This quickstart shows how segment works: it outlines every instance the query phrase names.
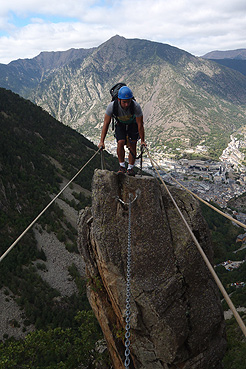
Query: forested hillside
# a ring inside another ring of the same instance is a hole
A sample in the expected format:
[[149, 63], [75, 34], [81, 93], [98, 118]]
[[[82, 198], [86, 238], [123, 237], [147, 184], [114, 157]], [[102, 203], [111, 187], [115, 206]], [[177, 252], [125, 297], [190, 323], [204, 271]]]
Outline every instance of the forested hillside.
[[[8, 225], [3, 227], [2, 233], [1, 252], [16, 237], [21, 229], [31, 221], [48, 202], [52, 194], [56, 194], [60, 188], [60, 184], [64, 178], [70, 179], [86, 161], [90, 158], [97, 148], [89, 141], [72, 129], [61, 124], [40, 108], [8, 91], [0, 89], [0, 113], [1, 133], [0, 137], [1, 143], [0, 147], [1, 153], [0, 165], [1, 171], [1, 185], [0, 200], [3, 225]], [[82, 175], [78, 177], [77, 182], [82, 187], [89, 190], [94, 169], [100, 167], [100, 156], [98, 155], [91, 164], [85, 168]], [[113, 165], [115, 161], [106, 155], [107, 165]]]
[[[216, 265], [215, 270], [236, 308], [242, 308], [240, 314], [245, 324], [246, 324], [246, 284], [239, 286], [236, 284], [239, 282], [246, 282], [246, 265], [245, 261], [237, 270], [228, 271], [221, 263], [229, 260], [234, 261], [241, 261], [246, 259], [246, 247], [235, 253], [235, 250], [239, 249], [241, 244], [236, 243], [237, 236], [245, 232], [244, 229], [237, 226], [230, 221], [207, 206], [203, 204], [201, 206], [203, 214], [207, 222], [210, 229], [214, 252], [214, 264]], [[228, 349], [224, 359], [224, 369], [244, 369], [246, 365], [246, 340], [233, 315], [229, 320], [226, 321], [227, 327]], [[221, 294], [222, 304], [225, 312], [229, 309], [227, 304]], [[234, 200], [231, 204], [235, 204]]]
[[[44, 235], [52, 235], [63, 250], [79, 258], [77, 247], [77, 228], [60, 205], [64, 204], [76, 213], [90, 203], [90, 195], [91, 180], [95, 168], [101, 168], [100, 155], [99, 153], [76, 179], [76, 183], [70, 186], [70, 199], [62, 195], [59, 205], [55, 202], [39, 220], [35, 230], [31, 229], [0, 264], [0, 291], [5, 297], [4, 302], [18, 304], [22, 316], [19, 321], [9, 316], [7, 324], [24, 333], [38, 329], [31, 338], [30, 349], [36, 340], [44, 339], [43, 344], [50, 345], [55, 336], [57, 337], [56, 348], [60, 340], [70, 342], [69, 355], [64, 347], [60, 347], [60, 353], [47, 353], [46, 357], [42, 351], [38, 360], [42, 364], [65, 358], [72, 363], [69, 367], [75, 367], [75, 362], [87, 364], [96, 357], [88, 355], [87, 348], [83, 349], [83, 344], [93, 347], [100, 336], [100, 331], [93, 317], [86, 297], [85, 282], [75, 264], [71, 263], [67, 272], [77, 289], [72, 293], [63, 295], [41, 276], [49, 274], [47, 259], [45, 248], [40, 247], [35, 236], [37, 231], [40, 239]], [[57, 121], [41, 108], [11, 92], [0, 88], [0, 251], [1, 255], [60, 190], [88, 160], [98, 148], [77, 132]], [[18, 367], [11, 353], [12, 361], [0, 355], [0, 368]], [[116, 160], [105, 152], [106, 168], [117, 169]], [[24, 363], [30, 353], [25, 346], [22, 357]], [[78, 350], [78, 344], [81, 350], [79, 357], [74, 359], [74, 350]], [[1, 331], [2, 338], [7, 339], [8, 335]], [[88, 336], [88, 329], [95, 333]]]
[[219, 64], [223, 65], [227, 67], [235, 70], [243, 74], [244, 75], [246, 75], [246, 60], [230, 59], [209, 59]]

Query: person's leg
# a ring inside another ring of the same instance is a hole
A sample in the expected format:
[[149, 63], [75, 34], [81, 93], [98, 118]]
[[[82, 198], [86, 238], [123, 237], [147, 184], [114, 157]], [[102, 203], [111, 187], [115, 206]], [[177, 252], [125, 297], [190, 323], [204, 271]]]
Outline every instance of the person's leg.
[[125, 143], [125, 140], [119, 140], [117, 143], [117, 154], [119, 162], [120, 163], [124, 163], [125, 161], [125, 151], [124, 147]]
[[125, 151], [124, 147], [125, 143], [125, 140], [118, 140], [117, 145], [117, 153], [120, 167], [119, 168], [118, 174], [125, 173], [126, 173], [125, 158]]
[[136, 149], [137, 141], [133, 141], [129, 140], [129, 146], [130, 150], [129, 155], [129, 163], [131, 166], [135, 166], [134, 165], [136, 158]]
[[128, 133], [129, 141], [128, 139], [129, 155], [129, 162], [127, 172], [127, 174], [131, 176], [135, 176], [134, 167], [135, 162], [136, 158], [136, 153], [137, 141], [139, 137], [138, 128], [137, 124], [136, 123], [132, 123], [134, 124], [129, 125], [128, 129]]
[[129, 163], [131, 169], [134, 165], [136, 158], [136, 151], [137, 141], [139, 137], [138, 128], [136, 121], [128, 126], [128, 138], [129, 136], [128, 145], [130, 150], [129, 155]]
[[[120, 172], [122, 172], [122, 167], [125, 169], [125, 151], [124, 147], [126, 139], [126, 127], [121, 124], [119, 124], [117, 123], [115, 127], [115, 135], [117, 142], [117, 154], [120, 166]], [[124, 173], [126, 170], [123, 170]]]

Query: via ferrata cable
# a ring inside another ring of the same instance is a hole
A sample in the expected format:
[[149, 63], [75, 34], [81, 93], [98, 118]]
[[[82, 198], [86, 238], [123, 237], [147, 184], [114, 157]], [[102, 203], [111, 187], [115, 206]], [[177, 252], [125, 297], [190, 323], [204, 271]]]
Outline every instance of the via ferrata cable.
[[39, 214], [29, 225], [21, 234], [11, 245], [1, 256], [0, 259], [0, 263], [7, 255], [16, 245], [21, 239], [28, 231], [37, 221], [41, 216], [53, 203], [63, 192], [74, 180], [82, 171], [97, 154], [100, 150], [99, 148], [93, 155], [81, 168], [74, 176], [62, 189], [50, 202]]
[[234, 305], [217, 275], [214, 269], [203, 250], [190, 227], [179, 208], [177, 204], [165, 183], [156, 168], [150, 155], [148, 150], [147, 148], [147, 153], [152, 165], [165, 188], [173, 203], [191, 236], [202, 257], [213, 277], [217, 285], [226, 301], [234, 316], [245, 337], [246, 337], [246, 328], [244, 323], [242, 319], [238, 313]]

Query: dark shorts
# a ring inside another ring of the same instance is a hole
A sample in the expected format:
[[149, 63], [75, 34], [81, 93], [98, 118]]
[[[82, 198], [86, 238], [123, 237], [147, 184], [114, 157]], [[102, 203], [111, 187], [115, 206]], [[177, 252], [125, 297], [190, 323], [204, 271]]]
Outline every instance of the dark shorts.
[[139, 139], [138, 126], [136, 122], [133, 123], [129, 124], [129, 125], [117, 123], [115, 127], [115, 135], [117, 142], [120, 140], [126, 140], [127, 135], [129, 137], [131, 141], [136, 141]]

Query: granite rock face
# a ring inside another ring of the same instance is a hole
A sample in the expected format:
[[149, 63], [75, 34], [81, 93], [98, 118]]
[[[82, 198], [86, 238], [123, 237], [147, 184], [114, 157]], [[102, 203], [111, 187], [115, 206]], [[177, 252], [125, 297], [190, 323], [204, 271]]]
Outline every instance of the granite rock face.
[[[226, 348], [225, 325], [217, 287], [165, 189], [152, 177], [137, 177], [120, 176], [108, 171], [97, 170], [94, 175], [92, 207], [81, 212], [79, 219], [79, 231], [78, 246], [85, 261], [88, 280], [88, 294], [89, 300], [104, 333], [112, 360], [114, 369], [123, 369], [125, 357], [124, 343], [126, 283], [126, 267], [128, 236], [128, 206], [121, 203], [118, 199], [128, 203], [130, 194], [139, 196], [131, 206], [131, 246], [132, 250], [131, 273], [131, 360], [130, 369], [141, 369], [199, 369], [223, 368], [221, 362]], [[170, 187], [170, 191], [207, 256], [212, 262], [212, 247], [207, 226], [201, 214], [198, 202], [185, 191]]]

